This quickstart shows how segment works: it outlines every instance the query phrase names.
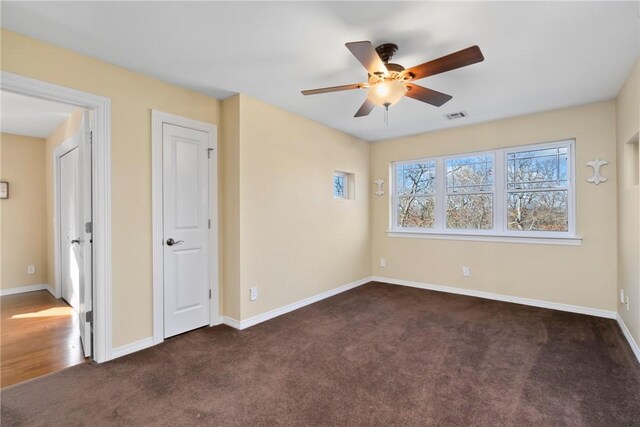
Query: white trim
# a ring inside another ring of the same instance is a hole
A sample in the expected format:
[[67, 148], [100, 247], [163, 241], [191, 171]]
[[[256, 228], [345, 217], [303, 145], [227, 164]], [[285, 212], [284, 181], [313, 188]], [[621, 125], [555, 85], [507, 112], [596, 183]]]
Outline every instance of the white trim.
[[50, 293], [55, 297], [55, 293], [54, 289], [47, 284], [33, 284], [35, 285], [30, 285], [11, 288], [3, 289], [0, 290], [0, 296], [5, 296], [18, 294], [32, 292], [37, 291], [46, 290]]
[[93, 357], [98, 362], [103, 362], [111, 359], [112, 347], [112, 294], [111, 277], [112, 273], [111, 254], [111, 99], [46, 82], [3, 71], [0, 78], [0, 89], [15, 93], [77, 106], [94, 112], [94, 135], [92, 155], [93, 187], [92, 197], [93, 209], [93, 267], [94, 353]]
[[219, 307], [219, 288], [218, 277], [219, 267], [218, 244], [218, 183], [217, 126], [212, 124], [195, 120], [156, 110], [151, 110], [152, 120], [152, 253], [153, 267], [153, 341], [155, 345], [164, 341], [163, 265], [163, 225], [162, 214], [163, 210], [162, 185], [163, 176], [162, 171], [163, 158], [162, 153], [162, 127], [165, 123], [197, 130], [207, 133], [209, 137], [209, 148], [213, 149], [210, 161], [210, 170], [209, 195], [209, 215], [211, 220], [210, 237], [210, 287], [212, 294], [209, 304], [210, 326], [220, 324]]
[[616, 319], [621, 329], [631, 348], [639, 363], [640, 363], [640, 346], [635, 341], [619, 313], [617, 313]]
[[221, 319], [223, 324], [225, 324], [233, 328], [240, 330], [242, 329], [240, 321], [227, 316], [222, 316]]
[[546, 301], [505, 295], [454, 287], [430, 284], [418, 282], [384, 277], [374, 276], [372, 280], [378, 282], [430, 290], [475, 297], [518, 304], [581, 314], [604, 318], [615, 319], [618, 314], [614, 311], [605, 310]]
[[148, 348], [154, 345], [154, 341], [153, 337], [149, 337], [142, 340], [137, 341], [123, 346], [112, 349], [112, 359], [114, 359]]
[[374, 279], [368, 277], [318, 294], [270, 311], [263, 313], [241, 321], [228, 317], [223, 317], [223, 322], [227, 325], [237, 329], [242, 330], [271, 319], [325, 299], [368, 283]]
[[392, 231], [387, 231], [387, 236], [393, 238], [413, 238], [424, 239], [447, 240], [479, 241], [490, 242], [524, 243], [533, 244], [558, 245], [575, 246], [581, 246], [582, 242], [582, 237], [530, 237], [506, 235], [495, 235], [470, 233], [466, 234], [458, 233], [449, 233], [427, 232], [429, 233], [407, 230], [396, 230]]

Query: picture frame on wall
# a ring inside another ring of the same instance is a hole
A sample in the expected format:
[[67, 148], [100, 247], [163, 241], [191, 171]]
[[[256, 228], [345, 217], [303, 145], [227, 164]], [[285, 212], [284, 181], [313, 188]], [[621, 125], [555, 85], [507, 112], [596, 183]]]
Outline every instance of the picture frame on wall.
[[5, 181], [0, 181], [0, 199], [8, 199], [9, 197], [9, 183]]

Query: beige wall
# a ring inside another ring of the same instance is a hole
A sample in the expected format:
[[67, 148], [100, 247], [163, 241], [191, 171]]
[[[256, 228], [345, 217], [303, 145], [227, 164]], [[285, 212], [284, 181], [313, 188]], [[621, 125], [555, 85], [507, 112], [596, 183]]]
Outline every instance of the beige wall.
[[112, 100], [112, 261], [113, 346], [118, 347], [152, 336], [152, 297], [151, 218], [151, 108], [215, 124], [219, 122], [219, 102], [215, 99], [79, 54], [6, 30], [2, 30], [1, 44], [2, 70], [108, 97]]
[[[240, 294], [225, 292], [230, 305], [225, 305], [225, 313], [240, 313], [240, 321], [340, 286], [368, 277], [370, 272], [369, 211], [369, 146], [366, 142], [241, 94], [223, 104], [223, 120], [239, 124], [239, 132], [229, 132], [229, 140], [239, 141], [235, 147], [226, 146], [229, 159], [239, 158], [239, 171], [234, 168], [225, 169], [226, 213], [238, 216], [239, 224], [225, 220], [228, 231], [225, 235], [225, 247], [236, 253], [225, 252], [225, 267], [234, 271], [226, 271], [225, 278], [233, 280], [233, 287], [240, 283]], [[355, 173], [355, 200], [334, 200], [332, 193], [332, 177], [335, 170]], [[259, 300], [249, 302], [249, 287], [259, 287]]]
[[[0, 288], [5, 289], [40, 284], [52, 284], [47, 281], [47, 264], [45, 247], [46, 241], [45, 176], [43, 167], [45, 155], [45, 139], [35, 138], [2, 133], [0, 137], [0, 180], [9, 182], [9, 199], [0, 200], [1, 219], [0, 224], [1, 265]], [[27, 274], [27, 265], [33, 265], [37, 268], [34, 275]]]
[[221, 117], [221, 136], [220, 153], [223, 191], [221, 193], [223, 210], [222, 221], [222, 232], [218, 234], [222, 241], [222, 261], [220, 265], [223, 285], [220, 299], [223, 303], [222, 315], [240, 320], [240, 181], [240, 95], [236, 95], [222, 102]]
[[[221, 294], [222, 313], [239, 321], [371, 275], [377, 275], [610, 310], [616, 308], [617, 247], [616, 240], [616, 103], [606, 102], [370, 144], [241, 94], [223, 102], [3, 29], [1, 42], [2, 70], [105, 96], [112, 99], [113, 344], [116, 348], [152, 336], [151, 243], [151, 184], [150, 111], [155, 109], [215, 124], [220, 123], [219, 166], [221, 207]], [[387, 179], [390, 161], [527, 144], [576, 137], [577, 202], [578, 206], [577, 232], [585, 239], [581, 247], [387, 238], [388, 199], [371, 196], [370, 180], [380, 177]], [[356, 200], [334, 200], [331, 193], [331, 177], [334, 170], [353, 172], [356, 178]], [[583, 165], [596, 157], [610, 161], [603, 171], [610, 181], [597, 186], [584, 182], [591, 170]], [[258, 286], [261, 294], [257, 301], [249, 302], [248, 288]], [[461, 265], [471, 266], [472, 276], [463, 280], [460, 273]], [[378, 267], [379, 258], [387, 258], [387, 268]]]
[[639, 247], [640, 235], [640, 211], [639, 207], [640, 187], [632, 181], [630, 171], [633, 167], [640, 168], [639, 164], [632, 165], [631, 162], [638, 162], [632, 155], [629, 142], [637, 140], [640, 127], [640, 61], [637, 61], [628, 78], [617, 98], [617, 128], [618, 190], [618, 288], [624, 290], [629, 300], [629, 310], [618, 301], [618, 311], [629, 329], [636, 342], [640, 344], [640, 251]]
[[[382, 178], [388, 180], [390, 162], [394, 161], [538, 143], [572, 138], [576, 138], [577, 234], [584, 238], [581, 247], [507, 243], [390, 238], [386, 234], [389, 224], [389, 201], [387, 197], [372, 197], [372, 270], [374, 275], [407, 280], [607, 310], [615, 310], [616, 256], [616, 175], [615, 146], [615, 105], [612, 101], [532, 115], [373, 143], [371, 147], [371, 179]], [[586, 162], [597, 157], [610, 161], [602, 173], [610, 178], [606, 183], [596, 186], [585, 181], [592, 170], [584, 166]], [[461, 266], [470, 266], [472, 275], [463, 279]], [[379, 258], [386, 258], [387, 268], [379, 267]]]
[[46, 248], [47, 270], [47, 283], [53, 288], [55, 285], [55, 269], [54, 246], [54, 213], [53, 192], [54, 188], [53, 175], [53, 153], [54, 149], [77, 133], [80, 129], [83, 113], [83, 109], [78, 109], [71, 113], [70, 117], [47, 137], [45, 147], [45, 154], [43, 160], [43, 165], [45, 176], [46, 227]]

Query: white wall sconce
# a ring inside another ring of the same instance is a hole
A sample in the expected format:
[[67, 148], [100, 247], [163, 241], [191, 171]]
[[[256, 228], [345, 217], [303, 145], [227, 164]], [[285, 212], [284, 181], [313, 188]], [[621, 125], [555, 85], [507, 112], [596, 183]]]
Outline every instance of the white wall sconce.
[[609, 163], [607, 161], [596, 158], [595, 160], [587, 162], [586, 165], [593, 168], [593, 176], [586, 179], [588, 182], [593, 183], [597, 185], [602, 182], [606, 182], [608, 179], [608, 177], [603, 176], [600, 171], [601, 167]]
[[376, 187], [375, 195], [380, 196], [384, 195], [384, 190], [383, 186], [385, 181], [379, 178], [374, 181], [374, 183], [377, 188]]

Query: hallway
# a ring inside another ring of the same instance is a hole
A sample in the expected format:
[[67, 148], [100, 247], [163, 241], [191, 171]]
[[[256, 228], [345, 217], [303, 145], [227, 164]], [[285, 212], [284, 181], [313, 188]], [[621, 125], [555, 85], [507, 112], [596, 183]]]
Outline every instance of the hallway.
[[0, 359], [0, 387], [5, 387], [85, 362], [79, 336], [77, 313], [63, 300], [55, 298], [45, 290], [0, 297], [1, 315]]

